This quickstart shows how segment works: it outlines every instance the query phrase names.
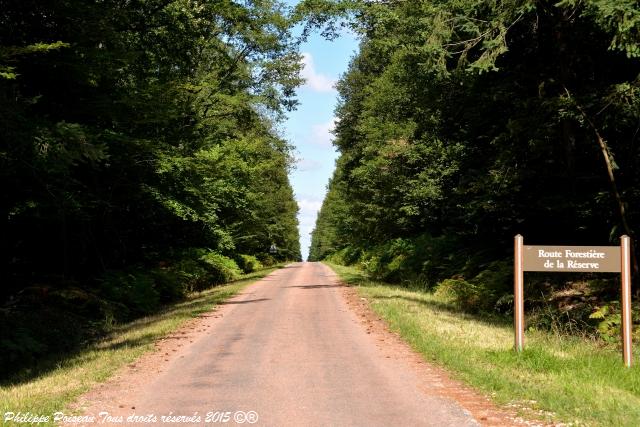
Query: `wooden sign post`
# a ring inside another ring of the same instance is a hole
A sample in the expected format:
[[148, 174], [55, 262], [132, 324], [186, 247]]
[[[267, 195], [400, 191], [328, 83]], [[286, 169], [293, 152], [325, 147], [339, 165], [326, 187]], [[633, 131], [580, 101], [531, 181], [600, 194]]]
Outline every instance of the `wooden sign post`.
[[523, 284], [524, 280], [523, 267], [523, 236], [517, 235], [515, 239], [514, 276], [514, 317], [515, 339], [515, 349], [520, 353], [524, 347], [524, 293]]
[[632, 353], [631, 288], [630, 255], [630, 238], [622, 235], [620, 247], [614, 246], [524, 246], [522, 235], [516, 235], [514, 243], [514, 314], [515, 348], [519, 353], [524, 347], [524, 298], [523, 283], [524, 271], [563, 272], [615, 272], [621, 274], [622, 299], [621, 304], [623, 359], [625, 366], [630, 367], [632, 363]]
[[621, 237], [621, 282], [622, 286], [621, 291], [621, 323], [623, 347], [623, 357], [624, 363], [627, 367], [631, 367], [632, 363], [632, 330], [631, 307], [631, 275], [630, 242], [630, 238], [626, 235]]

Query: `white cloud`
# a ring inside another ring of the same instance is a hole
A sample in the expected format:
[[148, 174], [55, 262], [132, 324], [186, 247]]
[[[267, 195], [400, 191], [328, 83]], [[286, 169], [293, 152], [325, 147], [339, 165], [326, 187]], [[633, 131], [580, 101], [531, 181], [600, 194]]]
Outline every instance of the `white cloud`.
[[296, 193], [295, 198], [298, 202], [300, 206], [311, 207], [317, 207], [321, 206], [325, 196], [325, 192], [323, 190], [322, 194], [314, 193], [315, 194], [307, 193]]
[[334, 118], [327, 122], [313, 125], [312, 124], [311, 130], [311, 134], [310, 141], [314, 144], [324, 146], [331, 146], [334, 136], [332, 133], [335, 128], [337, 120], [338, 119]]
[[336, 81], [325, 75], [317, 72], [315, 68], [312, 55], [309, 53], [303, 53], [302, 64], [303, 62], [303, 68], [300, 75], [306, 80], [305, 86], [317, 92], [328, 92], [333, 91]]
[[301, 216], [308, 216], [304, 214], [312, 213], [315, 219], [315, 213], [320, 209], [322, 205], [322, 201], [302, 199], [297, 201], [300, 208]]
[[303, 172], [315, 171], [321, 169], [323, 164], [315, 160], [308, 159], [302, 158], [298, 158], [300, 159], [296, 159], [297, 170]]
[[303, 237], [307, 236], [313, 230], [318, 212], [322, 205], [322, 200], [301, 198], [297, 198], [297, 202], [299, 207], [298, 219], [300, 224], [300, 230]]

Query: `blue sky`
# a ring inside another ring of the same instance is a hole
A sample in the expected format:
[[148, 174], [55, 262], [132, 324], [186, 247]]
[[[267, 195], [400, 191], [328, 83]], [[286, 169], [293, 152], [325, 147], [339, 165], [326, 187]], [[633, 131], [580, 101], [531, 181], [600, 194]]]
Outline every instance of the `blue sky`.
[[[305, 66], [303, 77], [307, 80], [305, 85], [298, 90], [299, 105], [297, 110], [288, 114], [288, 118], [283, 125], [283, 136], [295, 147], [296, 169], [289, 175], [300, 210], [299, 214], [301, 245], [303, 259], [307, 258], [311, 232], [315, 224], [316, 216], [326, 192], [326, 186], [333, 172], [337, 153], [331, 143], [332, 138], [331, 131], [334, 121], [334, 111], [337, 100], [337, 92], [332, 86], [347, 69], [350, 60], [357, 50], [358, 44], [356, 39], [348, 33], [333, 41], [324, 40], [319, 34], [314, 34], [301, 47]], [[290, 5], [298, 1], [288, 1]]]

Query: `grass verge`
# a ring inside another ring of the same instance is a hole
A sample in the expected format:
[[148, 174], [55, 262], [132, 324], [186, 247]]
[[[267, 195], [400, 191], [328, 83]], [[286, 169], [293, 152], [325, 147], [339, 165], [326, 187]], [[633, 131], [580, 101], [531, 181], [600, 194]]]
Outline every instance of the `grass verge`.
[[561, 336], [539, 331], [527, 331], [525, 350], [519, 354], [513, 351], [513, 331], [510, 321], [502, 319], [491, 319], [459, 313], [447, 302], [432, 294], [368, 280], [365, 274], [356, 269], [327, 263], [345, 282], [357, 286], [358, 293], [369, 301], [371, 308], [389, 324], [391, 329], [395, 331], [427, 360], [444, 367], [459, 379], [493, 397], [496, 403], [516, 408], [522, 416], [553, 422], [563, 422], [572, 425], [607, 426], [640, 426], [640, 369], [637, 356], [635, 366], [630, 369], [623, 367], [620, 352], [614, 347], [606, 347], [600, 343], [567, 336]]
[[[105, 381], [121, 367], [132, 362], [145, 353], [152, 350], [155, 341], [177, 329], [190, 319], [208, 311], [221, 302], [236, 294], [245, 287], [278, 268], [270, 268], [246, 275], [240, 280], [192, 295], [184, 301], [169, 306], [157, 314], [139, 319], [133, 322], [117, 326], [108, 337], [58, 364], [51, 369], [47, 368], [33, 380], [31, 372], [28, 379], [15, 378], [11, 383], [0, 385], [0, 415], [4, 422], [4, 414], [9, 411], [51, 416], [56, 411], [70, 412], [64, 409], [79, 396], [97, 384]], [[3, 425], [17, 425], [10, 422]]]

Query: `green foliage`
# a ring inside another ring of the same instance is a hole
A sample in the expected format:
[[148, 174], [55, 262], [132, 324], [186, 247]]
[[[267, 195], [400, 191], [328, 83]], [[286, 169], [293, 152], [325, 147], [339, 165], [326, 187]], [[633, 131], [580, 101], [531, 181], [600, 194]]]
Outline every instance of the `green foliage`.
[[16, 60], [18, 56], [34, 53], [42, 53], [59, 49], [71, 47], [68, 43], [59, 41], [52, 43], [36, 43], [31, 45], [19, 47], [17, 46], [0, 46], [0, 79], [15, 79], [19, 76], [15, 71], [15, 67], [7, 64], [9, 64]]
[[[589, 316], [592, 321], [596, 322], [596, 328], [598, 336], [605, 341], [612, 343], [617, 343], [621, 335], [621, 322], [620, 301], [609, 301], [611, 302], [600, 303]], [[632, 308], [632, 321], [637, 324], [640, 320], [640, 305], [636, 302]], [[635, 327], [634, 340], [640, 337], [640, 331]]]
[[349, 266], [356, 264], [364, 257], [365, 253], [362, 249], [349, 247], [345, 247], [332, 253], [325, 258], [327, 261], [341, 265]]
[[19, 369], [35, 364], [38, 360], [56, 354], [75, 350], [93, 336], [103, 330], [100, 316], [108, 313], [108, 304], [95, 295], [77, 287], [58, 289], [47, 286], [39, 285], [26, 288], [14, 296], [12, 300], [0, 309], [0, 344], [5, 351], [0, 352], [0, 378], [5, 378]]
[[278, 261], [272, 256], [268, 253], [260, 253], [256, 255], [258, 259], [263, 266], [268, 267], [275, 265]]
[[[95, 338], [105, 334], [121, 323], [157, 312], [163, 305], [184, 299], [191, 292], [205, 290], [240, 278], [243, 273], [232, 259], [206, 249], [190, 248], [175, 254], [177, 259], [158, 268], [134, 267], [124, 270], [106, 272], [99, 280], [99, 284], [88, 289], [78, 286], [36, 286], [23, 289], [0, 312], [0, 344], [11, 351], [0, 353], [0, 378], [4, 378], [22, 367], [33, 365], [40, 359], [76, 350]], [[255, 257], [245, 255], [244, 257], [254, 268], [259, 266]]]
[[163, 269], [176, 278], [181, 294], [197, 291], [208, 287], [209, 271], [207, 265], [201, 260], [207, 253], [206, 249], [194, 248], [189, 248], [176, 255], [177, 259]]
[[160, 301], [159, 293], [155, 288], [155, 281], [151, 274], [143, 270], [132, 270], [125, 272], [108, 272], [104, 277], [101, 284], [100, 292], [106, 299], [119, 305], [120, 310], [125, 317], [148, 314], [157, 309]]
[[229, 282], [238, 279], [242, 273], [242, 272], [234, 260], [220, 254], [213, 252], [209, 252], [201, 257], [200, 260], [205, 264], [209, 274], [211, 282], [211, 284], [219, 284]]
[[254, 256], [250, 255], [240, 254], [235, 259], [237, 264], [242, 270], [246, 274], [254, 272], [259, 270], [263, 268], [261, 262]]
[[622, 51], [629, 57], [640, 57], [640, 10], [637, 3], [632, 0], [613, 1], [611, 0], [592, 0], [582, 3], [575, 0], [564, 0], [557, 4], [558, 7], [572, 8], [575, 10], [580, 10], [582, 14], [594, 20], [597, 25], [608, 33], [613, 35], [610, 45], [610, 49]]
[[[300, 258], [296, 202], [287, 174], [293, 164], [290, 145], [280, 137], [277, 128], [285, 112], [296, 106], [295, 89], [300, 83], [301, 62], [288, 8], [278, 1], [244, 2], [195, 2], [186, 0], [114, 2], [6, 0], [0, 8], [0, 250], [0, 307], [39, 282], [61, 291], [74, 285], [105, 303], [82, 315], [76, 323], [108, 325], [121, 319], [148, 314], [165, 303], [182, 297], [188, 292], [236, 278], [240, 269], [226, 256], [240, 253], [255, 256], [267, 252], [273, 242], [280, 248], [273, 262]], [[34, 354], [44, 354], [26, 342], [31, 332], [34, 342], [48, 343], [36, 329], [18, 339]], [[66, 308], [50, 317], [67, 315]], [[37, 320], [28, 325], [37, 329]]]
[[469, 282], [463, 279], [446, 279], [437, 286], [436, 295], [446, 301], [453, 302], [460, 309], [467, 311], [473, 311], [478, 309], [484, 296], [484, 289]]
[[621, 316], [619, 312], [615, 314], [606, 315], [598, 324], [597, 329], [600, 337], [606, 341], [614, 343], [618, 341], [620, 336], [621, 330]]
[[1, 268], [2, 280], [17, 284], [15, 289], [2, 289], [5, 296], [20, 289], [31, 273], [90, 279], [107, 270], [118, 270], [142, 263], [150, 266], [187, 247], [207, 247], [222, 253], [258, 254], [275, 242], [281, 250], [278, 260], [299, 258], [297, 208], [287, 174], [292, 164], [291, 147], [279, 137], [275, 127], [285, 111], [296, 106], [294, 89], [299, 83], [300, 60], [286, 7], [275, 1], [237, 4], [233, 2], [196, 3], [183, 0], [162, 2], [147, 0], [119, 5], [74, 0], [62, 3], [9, 0], [0, 10], [0, 72], [10, 69], [12, 79], [0, 78], [0, 124], [4, 130], [0, 143], [0, 181], [4, 189], [0, 202]]
[[364, 249], [356, 246], [348, 246], [325, 257], [329, 261], [343, 265], [358, 265], [373, 278], [390, 282], [410, 284], [418, 283], [427, 288], [431, 288], [444, 279], [463, 272], [474, 275], [484, 266], [485, 259], [481, 256], [471, 257], [466, 251], [459, 249], [459, 243], [453, 236], [445, 236], [435, 237], [425, 234], [412, 238], [397, 238], [381, 244]]
[[199, 291], [224, 283], [237, 280], [242, 272], [234, 260], [216, 252], [201, 248], [189, 248], [176, 254], [177, 260], [171, 262], [163, 268], [155, 270], [162, 288], [179, 296], [183, 296], [190, 292]]
[[437, 285], [435, 293], [440, 297], [448, 300], [455, 304], [461, 310], [472, 313], [503, 311], [503, 306], [506, 295], [511, 301], [513, 296], [509, 292], [512, 282], [513, 273], [512, 266], [507, 262], [494, 262], [481, 271], [474, 277], [468, 280], [461, 278], [455, 278], [445, 279]]
[[[459, 308], [472, 312], [510, 310], [512, 238], [521, 233], [529, 243], [615, 245], [620, 234], [634, 235], [640, 216], [640, 155], [637, 130], [640, 119], [640, 62], [638, 58], [640, 10], [637, 2], [608, 0], [545, 2], [532, 1], [482, 2], [464, 0], [388, 2], [314, 0], [302, 2], [297, 11], [311, 16], [310, 25], [330, 30], [347, 17], [351, 28], [361, 36], [360, 50], [337, 85], [340, 96], [335, 144], [341, 154], [311, 237], [310, 260], [328, 259], [345, 265], [356, 263], [374, 278], [433, 289], [448, 296]], [[580, 293], [582, 301], [556, 297], [569, 281], [584, 282], [585, 278], [531, 276], [532, 289], [544, 289], [545, 296], [533, 295], [530, 318], [542, 328], [556, 329], [564, 321], [573, 330], [591, 331], [595, 322], [587, 318], [597, 304], [617, 298], [615, 281], [607, 279], [605, 289]], [[604, 334], [615, 335], [615, 317], [602, 324]], [[614, 176], [608, 175], [606, 163], [610, 162]], [[346, 255], [359, 251], [356, 261]]]

